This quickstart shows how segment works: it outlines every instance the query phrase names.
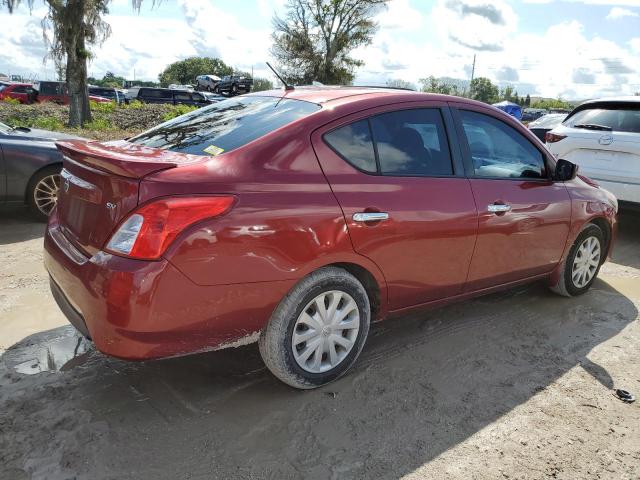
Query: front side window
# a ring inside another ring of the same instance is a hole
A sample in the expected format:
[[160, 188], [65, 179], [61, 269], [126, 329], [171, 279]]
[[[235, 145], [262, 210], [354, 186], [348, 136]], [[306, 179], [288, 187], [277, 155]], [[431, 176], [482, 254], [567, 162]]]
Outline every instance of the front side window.
[[278, 97], [240, 96], [227, 99], [186, 114], [159, 125], [129, 140], [141, 145], [198, 155], [215, 154], [231, 151], [298, 119], [308, 116], [322, 108], [317, 104], [309, 102]]
[[371, 118], [371, 125], [374, 139], [377, 149], [381, 173], [385, 175], [434, 176], [444, 176], [453, 174], [452, 162], [443, 121], [439, 109], [413, 109], [393, 112], [377, 115]]
[[501, 178], [546, 178], [546, 172], [543, 154], [519, 132], [505, 123], [491, 116], [469, 111], [460, 110], [464, 130], [469, 146], [475, 175], [480, 177]]
[[596, 105], [579, 111], [569, 117], [564, 123], [567, 127], [595, 130], [606, 130], [622, 132], [640, 133], [640, 101], [636, 104], [618, 105]]

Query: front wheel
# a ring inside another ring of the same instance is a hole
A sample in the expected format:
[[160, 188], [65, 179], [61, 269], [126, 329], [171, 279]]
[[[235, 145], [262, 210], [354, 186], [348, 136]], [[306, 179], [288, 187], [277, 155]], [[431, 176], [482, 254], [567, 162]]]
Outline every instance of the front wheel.
[[266, 365], [275, 376], [288, 385], [301, 389], [315, 388], [331, 382], [345, 373], [354, 363], [362, 350], [368, 334], [370, 321], [370, 303], [365, 289], [355, 277], [343, 269], [335, 267], [324, 267], [306, 277], [295, 286], [279, 304], [261, 335], [259, 341], [260, 353]]
[[569, 297], [583, 294], [591, 287], [597, 276], [601, 266], [605, 259], [605, 244], [603, 232], [599, 227], [593, 224], [588, 224], [583, 229], [572, 246], [563, 266], [558, 283], [551, 287], [552, 291], [561, 295]]

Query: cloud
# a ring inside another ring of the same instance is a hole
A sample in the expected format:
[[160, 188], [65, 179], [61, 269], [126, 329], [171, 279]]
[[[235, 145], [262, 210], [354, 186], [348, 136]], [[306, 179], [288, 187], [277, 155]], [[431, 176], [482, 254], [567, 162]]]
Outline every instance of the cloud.
[[449, 9], [457, 11], [462, 17], [466, 17], [470, 15], [476, 15], [485, 18], [491, 23], [497, 25], [505, 25], [505, 19], [501, 10], [491, 3], [476, 3], [460, 0], [447, 0], [446, 5]]
[[623, 59], [609, 58], [601, 58], [600, 60], [603, 64], [605, 68], [605, 73], [613, 75], [628, 74], [634, 73], [634, 69], [624, 63]]
[[503, 66], [496, 74], [496, 79], [501, 82], [517, 82], [519, 79], [519, 73], [517, 69], [509, 66]]
[[572, 81], [577, 84], [583, 84], [592, 85], [596, 83], [596, 75], [585, 68], [577, 68], [573, 70]]
[[435, 28], [442, 40], [448, 40], [460, 46], [481, 52], [497, 52], [503, 50], [505, 39], [517, 29], [518, 18], [510, 5], [503, 0], [496, 0], [490, 3], [482, 0], [438, 0], [431, 13], [431, 19], [435, 21]]
[[615, 20], [627, 17], [639, 17], [640, 15], [637, 13], [628, 9], [623, 8], [619, 7], [613, 7], [610, 11], [606, 18], [606, 19], [611, 20]]

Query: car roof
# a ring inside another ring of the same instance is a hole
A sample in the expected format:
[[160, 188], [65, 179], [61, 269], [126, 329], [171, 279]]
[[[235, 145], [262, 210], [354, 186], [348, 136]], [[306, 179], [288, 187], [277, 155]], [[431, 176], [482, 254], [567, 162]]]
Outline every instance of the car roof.
[[393, 100], [406, 101], [433, 100], [451, 101], [452, 100], [473, 103], [477, 103], [472, 100], [438, 94], [418, 92], [410, 90], [380, 87], [340, 86], [306, 86], [302, 87], [296, 87], [292, 90], [286, 90], [278, 89], [266, 91], [256, 92], [248, 94], [254, 96], [270, 96], [287, 98], [306, 101], [313, 103], [321, 104], [353, 97], [366, 95], [370, 97], [374, 96], [397, 97]]
[[608, 97], [598, 99], [588, 100], [581, 105], [596, 103], [640, 103], [640, 96], [619, 96], [617, 97]]

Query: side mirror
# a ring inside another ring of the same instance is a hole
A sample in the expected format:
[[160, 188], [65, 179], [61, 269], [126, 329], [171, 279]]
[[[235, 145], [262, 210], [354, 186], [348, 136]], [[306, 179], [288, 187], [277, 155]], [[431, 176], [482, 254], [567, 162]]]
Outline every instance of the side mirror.
[[563, 159], [557, 161], [553, 179], [556, 181], [568, 181], [573, 180], [577, 176], [578, 170], [578, 165]]

